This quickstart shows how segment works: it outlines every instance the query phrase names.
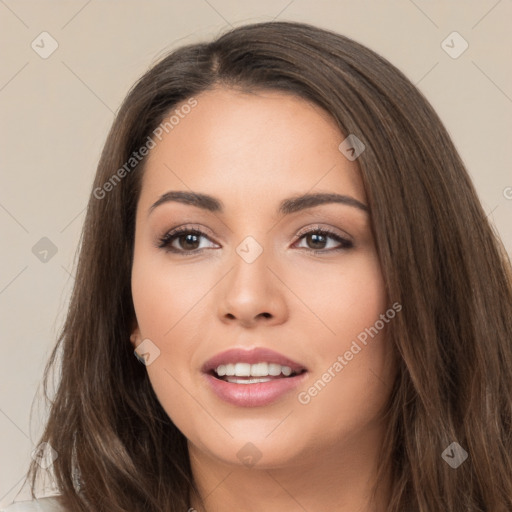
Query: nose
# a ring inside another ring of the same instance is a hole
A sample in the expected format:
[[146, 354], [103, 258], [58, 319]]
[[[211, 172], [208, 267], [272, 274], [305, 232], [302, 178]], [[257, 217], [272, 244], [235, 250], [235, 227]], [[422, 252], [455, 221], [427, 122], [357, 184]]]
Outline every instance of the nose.
[[218, 292], [216, 299], [218, 304], [218, 316], [223, 323], [237, 323], [246, 328], [256, 327], [258, 325], [278, 325], [286, 321], [288, 314], [288, 309], [285, 294], [286, 288], [283, 277], [279, 278], [279, 272], [276, 272], [275, 265], [268, 266], [268, 260], [265, 250], [254, 262], [249, 263], [236, 254], [232, 261], [233, 267], [219, 285]]

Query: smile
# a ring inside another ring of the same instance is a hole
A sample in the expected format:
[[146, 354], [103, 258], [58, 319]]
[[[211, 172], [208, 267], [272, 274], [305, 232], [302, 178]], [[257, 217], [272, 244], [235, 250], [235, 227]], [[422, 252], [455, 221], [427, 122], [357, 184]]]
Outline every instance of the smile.
[[287, 394], [304, 380], [308, 372], [304, 366], [283, 355], [266, 348], [256, 348], [251, 350], [239, 349], [232, 349], [218, 354], [206, 362], [202, 368], [203, 376], [209, 389], [219, 398], [223, 401], [239, 407], [259, 407], [269, 405]]

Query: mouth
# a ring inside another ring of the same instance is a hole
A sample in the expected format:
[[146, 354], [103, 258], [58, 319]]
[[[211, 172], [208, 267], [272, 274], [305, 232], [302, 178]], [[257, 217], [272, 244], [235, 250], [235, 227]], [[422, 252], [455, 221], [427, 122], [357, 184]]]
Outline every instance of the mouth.
[[221, 364], [207, 373], [217, 379], [227, 382], [237, 384], [252, 384], [269, 382], [277, 380], [296, 377], [306, 372], [305, 368], [295, 371], [289, 366], [276, 363], [262, 362], [254, 364], [240, 362], [236, 363]]
[[215, 356], [205, 363], [202, 368], [208, 387], [218, 397], [224, 401], [239, 407], [253, 407], [269, 405], [287, 394], [303, 382], [308, 371], [305, 366], [269, 349], [259, 348], [251, 350], [232, 349]]

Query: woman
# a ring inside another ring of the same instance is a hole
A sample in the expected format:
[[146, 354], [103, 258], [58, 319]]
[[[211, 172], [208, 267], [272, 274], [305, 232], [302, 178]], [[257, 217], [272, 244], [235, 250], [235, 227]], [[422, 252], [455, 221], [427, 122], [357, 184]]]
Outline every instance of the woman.
[[[384, 512], [481, 511], [503, 512], [512, 510], [512, 284], [509, 258], [488, 222], [462, 162], [436, 113], [413, 85], [386, 60], [348, 38], [304, 24], [275, 22], [238, 27], [209, 44], [190, 45], [174, 51], [149, 70], [130, 91], [110, 131], [98, 168], [85, 222], [76, 281], [66, 322], [45, 374], [45, 380], [62, 350], [62, 377], [41, 442], [58, 454], [50, 468], [61, 496], [45, 502], [54, 510], [127, 511], [320, 510]], [[32, 491], [41, 467], [35, 462], [31, 465]]]

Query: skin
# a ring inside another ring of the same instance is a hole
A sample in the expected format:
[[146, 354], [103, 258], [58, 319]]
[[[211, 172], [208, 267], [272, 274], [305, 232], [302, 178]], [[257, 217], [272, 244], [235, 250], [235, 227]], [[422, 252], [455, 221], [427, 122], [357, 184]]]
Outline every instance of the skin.
[[[366, 197], [356, 161], [350, 161], [337, 149], [344, 137], [331, 117], [317, 106], [292, 95], [274, 91], [249, 93], [220, 88], [196, 96], [198, 104], [151, 150], [147, 160], [137, 210], [132, 285], [136, 322], [131, 338], [134, 348], [148, 337], [161, 353], [146, 369], [156, 394], [170, 418], [187, 438], [193, 474], [209, 512], [244, 510], [256, 512], [322, 510], [384, 512], [390, 483], [385, 478], [378, 489], [376, 504], [369, 499], [384, 430], [379, 414], [389, 396], [394, 373], [385, 327], [315, 396], [306, 404], [299, 403], [298, 394], [309, 389], [349, 348], [359, 333], [372, 326], [389, 307], [367, 212], [346, 204], [330, 203], [286, 215], [276, 213], [281, 200], [305, 193], [325, 192], [348, 195], [367, 205]], [[215, 354], [231, 348], [269, 347], [309, 368], [306, 381], [271, 405], [260, 407], [237, 407], [219, 399], [204, 383], [201, 365]], [[193, 191], [213, 195], [224, 203], [223, 214], [176, 202], [167, 202], [147, 212], [164, 193], [175, 190]], [[193, 244], [182, 237], [171, 244], [183, 252], [205, 247], [205, 251], [184, 257], [157, 247], [160, 236], [183, 224], [206, 232]], [[313, 231], [319, 227], [330, 229], [353, 242], [353, 248], [332, 251], [341, 244], [332, 238], [297, 237], [297, 232], [303, 228]], [[246, 236], [252, 236], [264, 251], [253, 263], [246, 263], [235, 250]], [[249, 468], [236, 454], [250, 441], [262, 456]], [[194, 499], [190, 505], [204, 511]]]

